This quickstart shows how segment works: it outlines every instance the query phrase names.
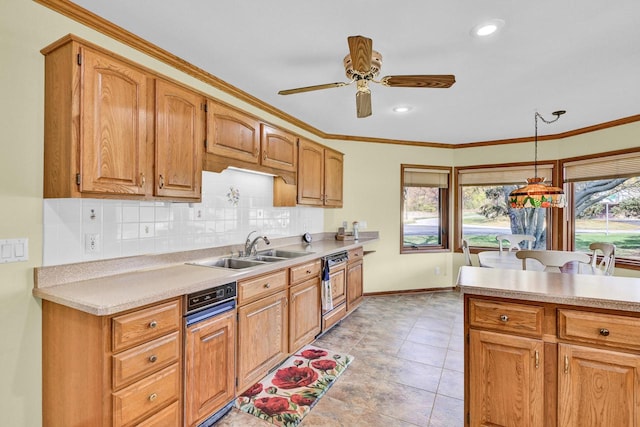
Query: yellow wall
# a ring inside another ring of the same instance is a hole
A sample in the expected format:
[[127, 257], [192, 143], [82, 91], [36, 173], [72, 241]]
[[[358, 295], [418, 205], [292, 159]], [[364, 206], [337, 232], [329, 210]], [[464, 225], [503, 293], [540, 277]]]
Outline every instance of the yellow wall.
[[[30, 1], [20, 0], [3, 0], [0, 4], [0, 92], [2, 99], [0, 106], [0, 239], [24, 237], [29, 238], [29, 261], [0, 265], [0, 424], [15, 427], [32, 427], [41, 425], [41, 311], [39, 301], [31, 295], [33, 268], [41, 264], [42, 242], [43, 73], [44, 61], [38, 50], [68, 33], [72, 33], [190, 85], [200, 90], [249, 110], [276, 124], [283, 124], [281, 120], [260, 113], [254, 108], [232, 100], [228, 96], [81, 25]], [[325, 230], [336, 230], [343, 221], [366, 220], [369, 230], [380, 230], [381, 241], [366, 247], [377, 251], [366, 258], [366, 292], [446, 286], [452, 286], [461, 256], [452, 253], [399, 255], [400, 163], [421, 163], [435, 165], [456, 165], [503, 162], [521, 160], [523, 150], [531, 150], [531, 144], [462, 150], [426, 149], [393, 145], [335, 141], [323, 142], [345, 153], [345, 208], [325, 211]], [[633, 124], [622, 127], [541, 145], [541, 158], [560, 157], [583, 153], [637, 146], [640, 133], [640, 124]], [[435, 275], [435, 267], [440, 267], [441, 275]]]

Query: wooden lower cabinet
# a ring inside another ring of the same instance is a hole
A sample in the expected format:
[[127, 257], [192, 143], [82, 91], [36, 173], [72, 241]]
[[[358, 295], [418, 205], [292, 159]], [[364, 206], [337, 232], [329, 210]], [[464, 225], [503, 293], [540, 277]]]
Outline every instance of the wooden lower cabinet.
[[42, 337], [43, 357], [43, 425], [50, 427], [64, 427], [87, 426], [98, 427], [167, 426], [180, 425], [182, 415], [171, 408], [182, 408], [182, 359], [181, 352], [182, 328], [181, 299], [176, 299], [155, 304], [113, 316], [96, 316], [48, 301], [43, 301]]
[[484, 331], [470, 330], [469, 352], [473, 355], [470, 361], [470, 375], [469, 379], [470, 395], [470, 425], [475, 426], [528, 427], [545, 426], [543, 399], [544, 378], [543, 342], [540, 340]]
[[346, 279], [346, 262], [345, 264], [332, 267], [332, 270], [330, 274], [331, 290], [332, 299], [334, 308], [338, 306], [346, 301], [347, 284]]
[[235, 395], [235, 346], [236, 314], [235, 310], [187, 327], [185, 334], [185, 426], [191, 427], [196, 426], [231, 401]]
[[238, 340], [236, 366], [237, 380], [237, 392], [241, 393], [263, 377], [270, 369], [278, 364], [288, 356], [288, 332], [289, 328], [288, 317], [288, 306], [287, 289], [238, 308]]
[[354, 262], [349, 262], [347, 267], [346, 276], [347, 289], [346, 292], [346, 308], [348, 312], [350, 312], [357, 308], [363, 299], [363, 261], [361, 260]]
[[321, 322], [320, 279], [319, 276], [308, 280], [290, 288], [289, 293], [290, 297], [289, 316], [289, 352], [292, 353], [308, 343], [312, 342], [316, 335], [320, 334], [321, 326]]
[[468, 338], [465, 344], [465, 405], [467, 425], [474, 427], [494, 426], [595, 427], [640, 427], [640, 355], [638, 351], [640, 313], [595, 309], [541, 302], [465, 295], [465, 332]]
[[559, 391], [558, 420], [559, 426], [566, 427], [601, 426], [630, 427], [640, 425], [640, 355], [567, 344], [559, 344], [559, 356], [558, 383]]

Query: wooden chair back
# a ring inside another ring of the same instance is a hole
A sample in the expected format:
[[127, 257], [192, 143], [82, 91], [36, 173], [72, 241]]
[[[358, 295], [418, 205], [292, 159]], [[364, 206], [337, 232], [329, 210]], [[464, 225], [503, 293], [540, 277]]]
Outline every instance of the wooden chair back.
[[[604, 275], [612, 275], [615, 267], [615, 250], [616, 248], [614, 244], [599, 242], [593, 242], [589, 247], [592, 252], [591, 265], [593, 269], [598, 269], [602, 271]], [[598, 263], [598, 259], [599, 251], [601, 254], [601, 258]]]
[[499, 243], [500, 252], [504, 251], [503, 250], [503, 243], [505, 240], [509, 242], [509, 247], [505, 250], [509, 251], [514, 250], [519, 250], [523, 249], [519, 244], [523, 241], [527, 241], [527, 249], [531, 251], [533, 242], [536, 240], [534, 236], [523, 234], [503, 234], [501, 235], [497, 235], [496, 239]]
[[544, 271], [551, 272], [560, 272], [560, 267], [569, 262], [577, 262], [589, 265], [591, 258], [587, 253], [550, 250], [521, 250], [516, 253], [516, 257], [522, 260], [522, 269], [526, 270], [527, 259], [535, 259], [545, 266]]
[[472, 260], [471, 259], [469, 247], [468, 242], [466, 239], [462, 239], [462, 250], [465, 257], [465, 265], [469, 266], [473, 266]]

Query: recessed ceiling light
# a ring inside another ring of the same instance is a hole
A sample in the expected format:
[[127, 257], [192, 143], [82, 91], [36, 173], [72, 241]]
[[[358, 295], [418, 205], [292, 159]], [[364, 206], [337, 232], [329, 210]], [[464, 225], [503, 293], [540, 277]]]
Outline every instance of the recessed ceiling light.
[[493, 19], [482, 23], [476, 26], [472, 29], [471, 34], [476, 37], [484, 37], [489, 36], [499, 31], [504, 24], [504, 21], [500, 19]]
[[393, 108], [393, 111], [397, 113], [405, 113], [411, 110], [411, 108], [407, 106], [398, 106]]

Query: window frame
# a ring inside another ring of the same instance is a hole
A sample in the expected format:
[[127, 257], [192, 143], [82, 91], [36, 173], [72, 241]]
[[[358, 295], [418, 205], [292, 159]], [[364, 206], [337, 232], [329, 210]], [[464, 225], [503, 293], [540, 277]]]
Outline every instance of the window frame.
[[[575, 216], [574, 183], [609, 178], [614, 175], [619, 176], [617, 173], [610, 176], [601, 176], [595, 175], [590, 177], [590, 179], [583, 179], [589, 175], [583, 175], [584, 167], [578, 180], [567, 176], [567, 168], [581, 164], [592, 166], [594, 164], [606, 162], [607, 158], [614, 160], [618, 158], [627, 156], [640, 158], [640, 147], [620, 150], [596, 153], [588, 155], [566, 158], [559, 160], [565, 193], [567, 198], [567, 205], [563, 210], [562, 222], [565, 226], [563, 234], [563, 247], [567, 250], [575, 251]], [[616, 266], [632, 270], [640, 270], [640, 260], [622, 257], [616, 254]], [[629, 174], [635, 176], [640, 176], [640, 172], [638, 175]]]
[[[453, 168], [445, 166], [406, 164], [402, 163], [400, 171], [400, 254], [431, 253], [449, 251], [449, 246], [450, 212], [449, 208], [451, 193], [452, 176]], [[439, 187], [439, 230], [440, 244], [436, 245], [409, 247], [404, 245], [404, 216], [405, 212], [404, 208], [405, 202], [404, 198], [405, 180], [405, 169], [422, 169], [429, 172], [446, 174], [447, 185], [446, 188]]]
[[[509, 162], [511, 163], [473, 165], [454, 167], [455, 182], [454, 219], [454, 237], [455, 241], [454, 248], [454, 252], [462, 252], [462, 235], [463, 221], [462, 208], [463, 204], [462, 195], [462, 187], [468, 185], [460, 185], [460, 175], [466, 173], [473, 173], [474, 170], [496, 170], [523, 169], [526, 176], [522, 176], [522, 186], [526, 185], [526, 179], [534, 176], [535, 162]], [[557, 208], [547, 208], [547, 223], [546, 240], [548, 249], [557, 248], [560, 241], [560, 235], [562, 232], [562, 228], [559, 222], [560, 215]], [[546, 169], [552, 175], [549, 177], [545, 177], [548, 184], [558, 186], [560, 181], [560, 171], [559, 162], [555, 160], [538, 161], [537, 164], [538, 169]], [[476, 253], [484, 251], [498, 250], [498, 248], [481, 246], [469, 246], [470, 253]], [[493, 185], [500, 185], [500, 183], [496, 183]], [[530, 172], [526, 171], [530, 168]]]

